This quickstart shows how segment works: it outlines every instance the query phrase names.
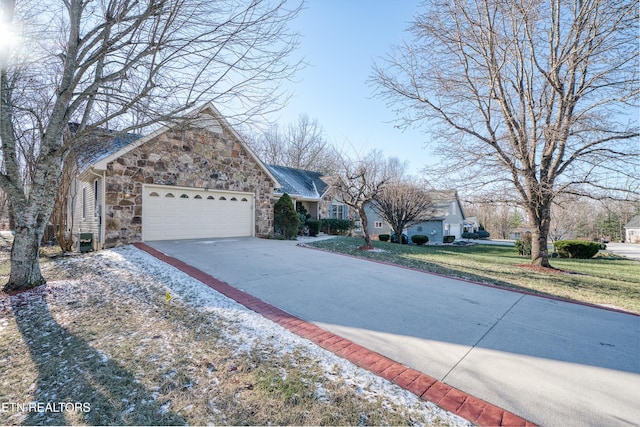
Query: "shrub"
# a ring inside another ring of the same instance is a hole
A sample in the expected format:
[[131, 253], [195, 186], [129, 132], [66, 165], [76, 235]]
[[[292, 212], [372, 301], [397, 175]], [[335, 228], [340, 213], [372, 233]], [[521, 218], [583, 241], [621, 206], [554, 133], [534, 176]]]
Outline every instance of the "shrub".
[[423, 245], [429, 241], [429, 240], [428, 236], [424, 235], [413, 235], [411, 238], [412, 242], [418, 245]]
[[451, 235], [446, 235], [444, 236], [443, 237], [443, 243], [453, 243], [455, 240], [455, 236]]
[[274, 223], [275, 233], [281, 235], [286, 239], [295, 239], [298, 233], [300, 225], [300, 222], [290, 197], [287, 193], [284, 193], [274, 205]]
[[333, 235], [343, 235], [355, 227], [355, 225], [353, 221], [341, 219], [334, 219], [336, 218], [329, 219], [325, 218], [321, 220], [322, 223], [321, 228], [325, 233]]
[[[408, 244], [408, 238], [406, 234], [402, 234], [401, 237], [401, 243], [404, 244]], [[396, 243], [400, 242], [396, 234], [395, 233], [391, 235], [391, 242]]]
[[462, 233], [462, 238], [469, 239], [474, 239], [474, 240], [479, 238], [479, 236], [477, 233], [471, 232], [466, 232]]
[[530, 232], [526, 232], [522, 239], [515, 241], [515, 246], [521, 256], [525, 256], [530, 257], [532, 248], [532, 237]]
[[378, 237], [379, 240], [382, 241], [386, 242], [389, 241], [390, 237], [390, 235], [388, 234], [380, 234]]
[[321, 225], [321, 221], [313, 220], [308, 220], [306, 223], [309, 229], [309, 235], [312, 236], [317, 236], [320, 230]]
[[490, 233], [484, 230], [479, 230], [475, 233], [477, 234], [479, 239], [487, 239], [490, 237]]
[[555, 246], [560, 257], [565, 258], [589, 259], [597, 254], [600, 248], [600, 244], [593, 242], [577, 240], [564, 240], [555, 242]]

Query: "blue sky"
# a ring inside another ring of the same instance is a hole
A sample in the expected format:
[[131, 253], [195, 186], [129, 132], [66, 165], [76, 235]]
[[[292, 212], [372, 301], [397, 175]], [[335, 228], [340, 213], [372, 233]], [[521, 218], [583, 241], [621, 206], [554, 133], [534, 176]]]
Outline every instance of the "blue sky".
[[385, 106], [384, 100], [373, 98], [374, 88], [367, 82], [371, 74], [373, 62], [391, 51], [391, 46], [409, 37], [405, 32], [418, 8], [419, 0], [308, 0], [306, 7], [291, 25], [301, 34], [300, 52], [310, 65], [297, 74], [296, 81], [289, 86], [294, 95], [288, 106], [271, 118], [282, 125], [295, 121], [300, 113], [305, 113], [323, 127], [326, 137], [338, 147], [366, 151], [376, 148], [382, 149], [385, 155], [396, 157], [410, 162], [410, 173], [417, 173], [431, 158], [424, 146], [427, 136], [422, 132], [415, 130], [402, 131], [394, 127], [395, 114]]

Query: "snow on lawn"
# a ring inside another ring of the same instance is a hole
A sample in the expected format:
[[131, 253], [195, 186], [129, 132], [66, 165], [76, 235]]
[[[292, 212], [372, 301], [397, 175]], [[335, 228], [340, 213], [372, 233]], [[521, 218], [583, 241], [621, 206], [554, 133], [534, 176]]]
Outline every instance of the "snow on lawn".
[[[313, 361], [322, 371], [325, 379], [332, 382], [344, 382], [360, 396], [372, 402], [379, 402], [383, 405], [397, 405], [418, 424], [431, 424], [461, 426], [472, 425], [465, 420], [415, 396], [411, 393], [292, 333], [212, 289], [182, 272], [131, 246], [122, 247], [81, 256], [62, 257], [55, 262], [59, 267], [75, 276], [67, 280], [52, 281], [40, 289], [17, 296], [0, 299], [0, 339], [10, 323], [5, 314], [16, 310], [16, 304], [37, 306], [38, 298], [46, 297], [50, 306], [64, 305], [65, 310], [51, 310], [51, 316], [63, 329], [83, 322], [81, 309], [73, 310], [74, 306], [93, 306], [95, 311], [108, 307], [119, 307], [115, 311], [101, 314], [127, 322], [127, 316], [140, 316], [140, 345], [155, 341], [162, 350], [146, 356], [166, 378], [171, 379], [176, 373], [171, 355], [184, 349], [175, 347], [185, 340], [197, 338], [200, 330], [198, 324], [190, 331], [171, 326], [171, 318], [157, 327], [158, 331], [154, 337], [145, 336], [147, 323], [158, 322], [158, 306], [165, 304], [187, 310], [199, 319], [219, 319], [214, 328], [237, 355], [263, 351], [282, 359], [291, 355], [301, 356], [301, 360]], [[141, 347], [122, 354], [109, 343], [132, 339], [137, 330], [124, 332], [125, 328], [91, 339], [85, 339], [95, 353], [92, 358], [103, 364], [112, 359], [137, 357], [144, 351]], [[163, 391], [152, 389], [154, 397], [138, 402], [124, 398], [122, 413], [133, 412], [135, 408], [158, 396]], [[327, 400], [326, 383], [317, 382], [315, 395], [318, 400]], [[157, 402], [156, 411], [162, 415], [169, 410], [171, 400]], [[25, 419], [13, 418], [4, 421], [21, 422]], [[210, 378], [214, 387], [219, 379]], [[179, 336], [183, 341], [175, 341], [172, 336]], [[171, 301], [166, 301], [167, 292], [172, 296]], [[128, 418], [118, 418], [120, 423], [126, 422]], [[20, 329], [27, 341], [27, 331]], [[133, 372], [135, 378], [144, 373]], [[133, 379], [133, 383], [139, 383], [140, 379]], [[6, 358], [15, 364], [15, 359]]]

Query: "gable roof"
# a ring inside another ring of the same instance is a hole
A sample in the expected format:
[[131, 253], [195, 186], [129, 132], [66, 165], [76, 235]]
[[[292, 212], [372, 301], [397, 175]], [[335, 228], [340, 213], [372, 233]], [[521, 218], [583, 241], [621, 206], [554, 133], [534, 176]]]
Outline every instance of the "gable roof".
[[[224, 128], [228, 130], [243, 147], [248, 154], [277, 186], [281, 184], [266, 166], [249, 147], [241, 136], [231, 126], [210, 101], [202, 106], [185, 115], [184, 120], [190, 120], [190, 125], [208, 130], [213, 133], [221, 134]], [[179, 125], [179, 123], [174, 123], [169, 125], [165, 125], [150, 134], [143, 136], [132, 134], [128, 134], [124, 136], [113, 138], [98, 155], [92, 156], [87, 160], [86, 164], [81, 166], [81, 171], [91, 168], [102, 171], [106, 170], [108, 164], [113, 161], [147, 142]]]
[[459, 201], [458, 195], [456, 190], [429, 190], [428, 193], [432, 199], [434, 211], [430, 217], [430, 219], [442, 219], [446, 218], [451, 202], [457, 203], [464, 220], [465, 217], [464, 212]]
[[634, 217], [625, 225], [624, 229], [636, 228], [640, 228], [640, 215], [638, 215]]
[[322, 178], [322, 173], [318, 172], [299, 169], [282, 166], [266, 164], [266, 166], [277, 179], [280, 184], [280, 188], [276, 189], [276, 192], [281, 194], [285, 193], [296, 196], [312, 199], [320, 199], [327, 190], [329, 186]]

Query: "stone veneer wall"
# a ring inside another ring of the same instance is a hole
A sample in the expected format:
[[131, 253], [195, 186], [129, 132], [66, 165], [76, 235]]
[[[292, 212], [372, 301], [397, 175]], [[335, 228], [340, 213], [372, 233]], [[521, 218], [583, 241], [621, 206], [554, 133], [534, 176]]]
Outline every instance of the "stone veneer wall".
[[273, 198], [274, 183], [258, 165], [231, 133], [224, 129], [223, 134], [212, 133], [198, 128], [191, 128], [184, 130], [168, 131], [145, 143], [108, 164], [106, 173], [105, 210], [105, 247], [112, 247], [120, 243], [128, 243], [142, 240], [142, 184], [174, 185], [184, 187], [204, 188], [251, 192], [255, 193], [255, 231], [257, 236], [270, 234], [273, 229]]

